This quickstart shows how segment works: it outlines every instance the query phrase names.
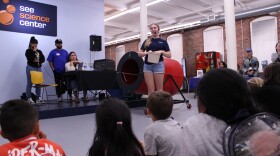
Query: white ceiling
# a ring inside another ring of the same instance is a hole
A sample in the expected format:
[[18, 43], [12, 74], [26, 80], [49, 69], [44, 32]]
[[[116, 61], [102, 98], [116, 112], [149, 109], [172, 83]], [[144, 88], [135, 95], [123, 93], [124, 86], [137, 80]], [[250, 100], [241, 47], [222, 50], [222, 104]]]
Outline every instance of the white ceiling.
[[[223, 18], [224, 12], [224, 0], [163, 0], [156, 4], [147, 7], [148, 21], [148, 25], [152, 23], [156, 23], [160, 25], [161, 29], [167, 28], [178, 25], [190, 23], [196, 21], [202, 21], [207, 22], [209, 18], [215, 15], [215, 19]], [[128, 37], [140, 34], [140, 10], [135, 11], [124, 15], [105, 22], [105, 40], [107, 43]], [[236, 0], [235, 4], [235, 12], [236, 14], [262, 8], [266, 8], [272, 6], [277, 6], [277, 9], [270, 9], [269, 12], [278, 11], [280, 10], [280, 0]], [[135, 8], [140, 6], [140, 0], [104, 0], [104, 5], [105, 19], [107, 18], [125, 11], [129, 9]], [[147, 3], [155, 1], [156, 0], [147, 0]]]

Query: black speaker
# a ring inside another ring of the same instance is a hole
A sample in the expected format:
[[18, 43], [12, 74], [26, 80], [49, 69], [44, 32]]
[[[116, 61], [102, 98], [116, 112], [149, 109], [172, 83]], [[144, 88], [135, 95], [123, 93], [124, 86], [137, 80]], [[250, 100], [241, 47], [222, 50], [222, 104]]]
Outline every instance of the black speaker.
[[90, 51], [100, 51], [102, 50], [101, 46], [102, 48], [102, 43], [101, 36], [91, 35], [90, 36]]
[[115, 62], [114, 60], [106, 59], [102, 59], [100, 60], [95, 60], [94, 63], [94, 69], [98, 71], [115, 71]]

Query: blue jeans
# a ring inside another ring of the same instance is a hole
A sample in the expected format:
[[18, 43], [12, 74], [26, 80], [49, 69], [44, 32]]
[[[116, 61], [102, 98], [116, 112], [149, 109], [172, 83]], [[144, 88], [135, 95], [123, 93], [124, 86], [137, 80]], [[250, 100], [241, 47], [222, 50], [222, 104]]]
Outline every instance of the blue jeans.
[[161, 62], [153, 64], [145, 64], [144, 62], [144, 65], [143, 72], [147, 72], [160, 73], [164, 73], [165, 69], [164, 63], [162, 60]]
[[71, 81], [71, 87], [73, 91], [77, 91], [77, 83], [76, 79], [72, 80]]
[[[30, 71], [42, 71], [41, 68], [34, 67], [27, 65], [26, 68], [27, 84], [26, 87], [26, 96], [27, 98], [31, 98], [31, 93], [32, 85]], [[36, 88], [36, 95], [37, 99], [40, 97], [41, 93], [41, 88], [37, 87]]]

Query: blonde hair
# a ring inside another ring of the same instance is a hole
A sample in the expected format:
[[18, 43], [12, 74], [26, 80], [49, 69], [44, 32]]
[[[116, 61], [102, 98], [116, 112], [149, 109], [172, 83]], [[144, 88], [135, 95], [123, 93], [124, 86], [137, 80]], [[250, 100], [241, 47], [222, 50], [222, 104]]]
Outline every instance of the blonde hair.
[[[149, 39], [146, 39], [144, 48], [145, 48], [146, 50], [147, 46], [148, 48], [151, 43], [151, 37], [147, 38]], [[158, 28], [159, 31], [160, 29], [160, 28], [158, 24], [154, 23], [150, 24], [149, 27], [150, 29], [152, 25], [156, 25]]]

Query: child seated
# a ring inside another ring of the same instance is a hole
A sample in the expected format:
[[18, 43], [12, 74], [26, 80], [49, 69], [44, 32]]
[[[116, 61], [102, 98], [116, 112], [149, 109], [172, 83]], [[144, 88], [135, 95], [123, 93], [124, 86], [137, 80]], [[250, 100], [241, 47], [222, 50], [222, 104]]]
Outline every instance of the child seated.
[[169, 93], [162, 91], [157, 91], [150, 94], [147, 100], [147, 113], [152, 119], [153, 123], [147, 127], [144, 136], [144, 146], [145, 154], [151, 156], [178, 156], [182, 155], [182, 140], [181, 136], [182, 130], [182, 126], [170, 116], [172, 112], [173, 106], [173, 101], [172, 97]]
[[5, 102], [2, 106], [0, 116], [1, 133], [3, 137], [9, 140], [11, 142], [0, 146], [0, 156], [15, 156], [22, 155], [20, 156], [41, 155], [49, 155], [62, 156], [66, 156], [64, 150], [57, 144], [45, 138], [45, 135], [41, 132], [39, 127], [38, 113], [34, 106], [26, 101], [22, 100], [12, 100]]
[[223, 150], [223, 135], [228, 125], [228, 124], [232, 124], [246, 117], [250, 114], [252, 107], [252, 102], [248, 86], [246, 80], [239, 74], [237, 72], [230, 69], [226, 69], [213, 69], [207, 72], [200, 81], [197, 90], [198, 96], [198, 100], [197, 102], [199, 114], [193, 116], [187, 119], [187, 120], [183, 126], [183, 139], [185, 144], [183, 149], [186, 151], [185, 155], [192, 156], [224, 156], [225, 154]]
[[113, 98], [105, 98], [101, 103], [96, 109], [96, 118], [95, 116], [96, 124], [96, 130], [93, 142], [88, 152], [88, 156], [143, 156], [145, 155], [141, 144], [136, 137], [133, 132], [132, 125], [131, 114], [127, 104], [120, 100]]

